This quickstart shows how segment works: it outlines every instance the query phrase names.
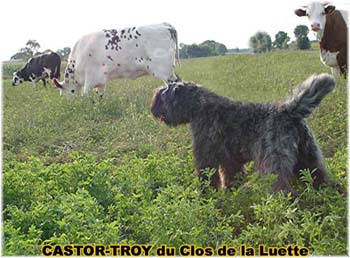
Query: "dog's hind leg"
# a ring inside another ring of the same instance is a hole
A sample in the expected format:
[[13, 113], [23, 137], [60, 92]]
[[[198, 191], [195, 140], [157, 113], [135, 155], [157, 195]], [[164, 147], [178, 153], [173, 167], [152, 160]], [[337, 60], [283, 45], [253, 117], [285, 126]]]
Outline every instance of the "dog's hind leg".
[[223, 188], [228, 189], [232, 188], [233, 182], [236, 176], [239, 172], [244, 172], [244, 164], [233, 160], [225, 160], [227, 161], [221, 163], [220, 166], [219, 171], [221, 179], [221, 183]]
[[292, 178], [294, 177], [293, 170], [295, 166], [296, 162], [296, 155], [288, 150], [282, 150], [284, 151], [278, 150], [280, 151], [275, 151], [266, 156], [263, 162], [260, 162], [258, 169], [261, 174], [267, 174], [272, 172], [278, 175], [277, 182], [274, 184], [273, 189], [274, 192], [278, 192], [282, 191], [284, 193], [290, 193], [294, 196], [298, 196], [297, 192], [293, 188], [291, 184]]
[[329, 176], [329, 173], [325, 165], [321, 151], [316, 142], [310, 131], [308, 139], [307, 139], [301, 148], [301, 152], [299, 156], [299, 163], [297, 167], [299, 172], [300, 169], [309, 169], [310, 171], [314, 171], [312, 175], [313, 179], [313, 188], [318, 189], [323, 184], [330, 185], [334, 185], [338, 192], [343, 194], [347, 191], [338, 183], [332, 181]]

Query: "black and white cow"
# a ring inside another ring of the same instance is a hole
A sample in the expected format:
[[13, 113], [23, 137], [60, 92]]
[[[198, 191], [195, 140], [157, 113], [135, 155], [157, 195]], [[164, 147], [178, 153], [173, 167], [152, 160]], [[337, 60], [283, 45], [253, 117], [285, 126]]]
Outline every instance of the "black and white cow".
[[20, 70], [13, 73], [13, 80], [12, 85], [15, 86], [25, 81], [31, 81], [34, 87], [36, 84], [39, 80], [43, 81], [44, 86], [46, 86], [46, 78], [52, 78], [60, 79], [60, 73], [61, 59], [59, 55], [54, 52], [47, 53], [42, 54], [29, 59], [25, 66]]
[[131, 27], [120, 29], [103, 30], [82, 37], [74, 46], [68, 61], [63, 82], [54, 79], [53, 81], [60, 90], [60, 95], [86, 95], [92, 88], [96, 88], [99, 95], [103, 96], [107, 82], [116, 78], [137, 78], [146, 75], [151, 75], [166, 82], [178, 80], [174, 72], [175, 59], [179, 60], [179, 55], [177, 33], [175, 29], [172, 25], [165, 23], [147, 26]]

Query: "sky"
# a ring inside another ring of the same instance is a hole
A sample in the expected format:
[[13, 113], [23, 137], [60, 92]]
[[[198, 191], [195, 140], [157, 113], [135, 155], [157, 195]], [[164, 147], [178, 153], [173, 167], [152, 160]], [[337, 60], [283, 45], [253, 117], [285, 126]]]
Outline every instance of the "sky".
[[[241, 1], [231, 0], [210, 0], [206, 1], [192, 0], [138, 0], [60, 0], [56, 1], [44, 0], [6, 0], [1, 2], [0, 19], [2, 36], [0, 54], [0, 61], [9, 60], [11, 56], [24, 46], [29, 39], [37, 40], [41, 46], [41, 50], [50, 49], [55, 51], [64, 47], [72, 47], [79, 38], [88, 33], [105, 29], [119, 28], [167, 22], [173, 25], [178, 31], [179, 43], [189, 44], [202, 42], [206, 40], [213, 40], [225, 44], [227, 48], [247, 48], [249, 39], [256, 31], [266, 31], [274, 41], [276, 32], [281, 30], [287, 32], [290, 37], [294, 39], [293, 31], [296, 26], [302, 24], [310, 26], [306, 17], [298, 17], [294, 14], [294, 10], [310, 2], [299, 0], [245, 0]], [[330, 1], [339, 9], [350, 10], [350, 0]], [[316, 39], [311, 31], [308, 38]]]

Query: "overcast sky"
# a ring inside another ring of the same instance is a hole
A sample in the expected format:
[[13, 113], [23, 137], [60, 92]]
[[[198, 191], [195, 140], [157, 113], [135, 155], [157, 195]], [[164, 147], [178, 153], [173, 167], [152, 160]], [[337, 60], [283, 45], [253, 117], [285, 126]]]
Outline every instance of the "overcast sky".
[[[294, 10], [309, 1], [295, 0], [245, 0], [241, 1], [231, 0], [210, 0], [206, 1], [192, 0], [102, 0], [74, 0], [5, 0], [1, 2], [0, 21], [2, 32], [0, 54], [0, 61], [7, 60], [21, 48], [25, 46], [27, 40], [32, 39], [37, 40], [41, 46], [41, 50], [50, 49], [55, 51], [66, 46], [72, 47], [82, 35], [103, 29], [119, 28], [165, 22], [172, 24], [178, 31], [179, 42], [187, 44], [198, 43], [208, 39], [214, 40], [224, 44], [229, 48], [247, 48], [249, 39], [257, 31], [267, 31], [273, 40], [276, 33], [281, 30], [285, 31], [294, 39], [293, 30], [299, 24], [309, 25], [306, 17], [300, 18], [294, 15]], [[331, 1], [340, 9], [350, 9], [350, 0]], [[310, 39], [315, 39], [311, 32]]]

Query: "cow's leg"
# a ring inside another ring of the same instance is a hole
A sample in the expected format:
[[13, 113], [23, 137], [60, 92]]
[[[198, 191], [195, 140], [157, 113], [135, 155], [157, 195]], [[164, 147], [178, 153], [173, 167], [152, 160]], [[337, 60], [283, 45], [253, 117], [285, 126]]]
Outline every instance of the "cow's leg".
[[46, 79], [44, 78], [41, 79], [43, 83], [43, 85], [46, 89]]
[[52, 73], [51, 69], [44, 67], [43, 70], [44, 68], [42, 75], [43, 73], [43, 77], [47, 77], [50, 78]]
[[340, 50], [338, 55], [336, 56], [337, 62], [339, 66], [340, 74], [345, 76], [346, 78], [347, 70], [347, 48], [345, 47]]
[[96, 85], [93, 80], [89, 79], [89, 77], [86, 77], [85, 80], [82, 92], [82, 96], [89, 95], [89, 93]]
[[335, 66], [337, 67], [331, 67], [331, 71], [334, 76], [340, 76], [341, 72], [340, 68], [338, 67], [340, 66]]
[[32, 81], [32, 84], [35, 89], [37, 85], [36, 86], [37, 81], [34, 79], [30, 80]]
[[91, 83], [91, 81], [87, 79], [84, 84], [83, 89], [81, 91], [81, 96], [86, 96], [90, 99], [93, 104], [97, 103], [96, 102], [93, 97], [93, 96], [89, 94], [91, 90], [95, 87], [95, 85]]
[[31, 76], [29, 76], [29, 80], [31, 81], [34, 88], [36, 87], [36, 83], [35, 78], [34, 78]]
[[91, 88], [88, 84], [85, 83], [83, 87], [83, 90], [81, 92], [81, 96], [84, 96], [89, 95], [89, 90], [90, 92]]

